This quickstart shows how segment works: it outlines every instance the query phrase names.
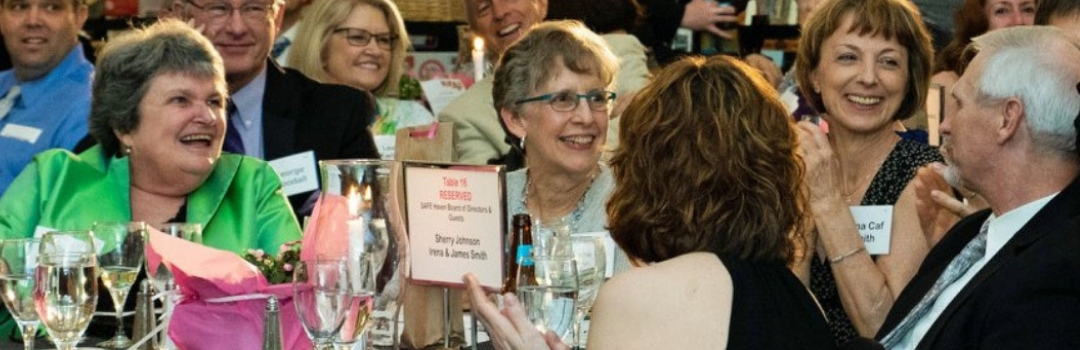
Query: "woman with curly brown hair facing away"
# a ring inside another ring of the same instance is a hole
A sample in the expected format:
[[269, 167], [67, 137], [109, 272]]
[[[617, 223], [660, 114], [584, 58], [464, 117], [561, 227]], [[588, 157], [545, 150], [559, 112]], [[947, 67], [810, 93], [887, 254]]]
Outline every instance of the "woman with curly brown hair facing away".
[[[804, 213], [807, 204], [802, 185], [804, 166], [797, 152], [797, 134], [773, 88], [754, 69], [731, 57], [715, 56], [709, 59], [690, 58], [670, 64], [634, 98], [621, 118], [620, 135], [623, 140], [610, 162], [616, 184], [607, 206], [609, 229], [614, 239], [639, 267], [618, 274], [602, 286], [593, 311], [587, 349], [829, 349], [834, 347], [823, 316], [807, 290], [787, 267], [794, 258], [805, 227], [809, 224]], [[518, 300], [507, 293], [503, 311], [486, 298], [472, 275], [465, 277], [480, 317], [498, 349], [565, 349], [550, 332], [545, 338], [530, 325]]]

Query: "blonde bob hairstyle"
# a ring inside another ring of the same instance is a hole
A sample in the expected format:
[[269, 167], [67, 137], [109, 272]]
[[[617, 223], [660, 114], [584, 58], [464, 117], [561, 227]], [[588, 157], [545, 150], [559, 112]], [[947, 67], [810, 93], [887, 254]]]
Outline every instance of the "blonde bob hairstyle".
[[390, 65], [387, 76], [381, 85], [371, 92], [377, 97], [394, 97], [398, 95], [398, 85], [404, 70], [405, 55], [410, 45], [404, 22], [395, 4], [389, 0], [317, 0], [305, 10], [303, 19], [299, 25], [288, 61], [289, 66], [320, 82], [329, 82], [333, 80], [325, 68], [325, 59], [329, 54], [327, 50], [329, 41], [334, 32], [357, 6], [371, 6], [381, 11], [387, 19], [391, 34], [397, 35], [399, 38], [390, 52]]
[[797, 245], [804, 245], [802, 233], [810, 223], [805, 214], [807, 199], [803, 189], [804, 164], [797, 152], [798, 141], [795, 127], [774, 90], [756, 70], [734, 58], [718, 55], [711, 58], [691, 57], [673, 63], [662, 70], [630, 102], [621, 118], [619, 136], [621, 141], [610, 162], [616, 185], [607, 204], [608, 228], [613, 238], [628, 255], [647, 263], [663, 261], [693, 252], [709, 252], [754, 262], [787, 263], [793, 261]]

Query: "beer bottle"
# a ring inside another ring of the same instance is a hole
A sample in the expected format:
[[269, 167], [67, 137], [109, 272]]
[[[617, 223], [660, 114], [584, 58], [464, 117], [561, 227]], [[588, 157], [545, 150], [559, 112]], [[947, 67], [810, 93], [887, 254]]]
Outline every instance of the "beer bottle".
[[502, 291], [505, 293], [516, 293], [519, 279], [528, 278], [528, 279], [535, 278], [534, 268], [532, 260], [532, 222], [531, 217], [527, 214], [517, 214], [513, 216], [512, 223], [511, 245], [508, 254], [505, 275]]

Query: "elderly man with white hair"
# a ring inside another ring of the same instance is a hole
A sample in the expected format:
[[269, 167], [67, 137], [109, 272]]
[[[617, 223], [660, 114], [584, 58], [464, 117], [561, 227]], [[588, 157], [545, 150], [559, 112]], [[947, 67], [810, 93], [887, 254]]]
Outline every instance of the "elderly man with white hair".
[[971, 48], [978, 53], [951, 92], [961, 104], [955, 117], [945, 120], [941, 127], [944, 138], [943, 152], [950, 165], [944, 173], [954, 186], [962, 186], [984, 197], [990, 208], [961, 219], [928, 254], [919, 270], [897, 300], [876, 338], [888, 349], [1080, 349], [1080, 283], [1080, 156], [1077, 152], [1077, 121], [1080, 105], [1080, 45], [1059, 29], [1048, 27], [1019, 27], [994, 31], [975, 39]]

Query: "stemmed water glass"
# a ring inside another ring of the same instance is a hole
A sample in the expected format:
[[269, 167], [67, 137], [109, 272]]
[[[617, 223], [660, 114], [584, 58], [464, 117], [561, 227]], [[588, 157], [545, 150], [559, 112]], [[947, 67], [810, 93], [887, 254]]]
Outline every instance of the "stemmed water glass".
[[38, 253], [38, 267], [35, 272], [34, 304], [38, 315], [58, 349], [63, 350], [73, 350], [85, 331], [93, 315], [97, 300], [97, 264], [94, 238], [89, 231], [47, 232], [42, 238]]
[[4, 304], [20, 328], [22, 334], [24, 349], [30, 350], [34, 348], [34, 338], [40, 321], [34, 307], [33, 293], [34, 289], [34, 278], [37, 265], [37, 258], [40, 240], [36, 239], [24, 238], [26, 239], [6, 239], [0, 240], [0, 295], [3, 299]]
[[333, 349], [333, 344], [343, 325], [349, 305], [353, 300], [345, 260], [315, 260], [299, 262], [294, 270], [294, 304], [299, 318], [307, 334], [317, 349]]
[[[151, 268], [147, 259], [147, 276], [157, 293], [162, 293], [164, 296], [162, 304], [164, 315], [171, 315], [173, 306], [179, 301], [177, 296], [171, 293], [175, 286], [173, 279], [173, 275], [163, 262], [155, 268]], [[166, 223], [154, 226], [164, 234], [195, 243], [202, 244], [202, 225], [199, 223]], [[160, 335], [162, 338], [158, 349], [176, 349], [168, 335], [164, 333]], [[169, 317], [165, 316], [164, 323], [166, 323], [164, 327], [168, 329]]]
[[124, 334], [123, 325], [123, 315], [124, 305], [131, 287], [134, 283], [145, 260], [146, 223], [140, 222], [111, 222], [109, 223], [94, 223], [92, 231], [97, 242], [102, 245], [98, 255], [98, 264], [103, 284], [109, 292], [114, 305], [117, 322], [117, 331], [114, 337], [96, 345], [104, 348], [115, 349], [123, 349], [129, 347], [133, 342]]
[[576, 235], [570, 237], [573, 251], [573, 256], [578, 268], [578, 274], [579, 290], [576, 301], [577, 301], [573, 326], [573, 347], [578, 348], [584, 348], [584, 343], [581, 332], [581, 325], [586, 315], [592, 307], [605, 275], [607, 259], [605, 248], [604, 238], [596, 236]]
[[354, 344], [363, 338], [368, 329], [372, 325], [375, 299], [376, 299], [375, 286], [375, 279], [377, 272], [375, 267], [380, 265], [376, 263], [377, 256], [365, 252], [359, 259], [349, 260], [351, 265], [347, 266], [349, 276], [350, 294], [346, 300], [348, 304], [345, 319], [341, 329], [334, 341], [334, 349], [352, 349]]
[[571, 331], [575, 313], [576, 301], [579, 289], [578, 280], [578, 272], [576, 264], [572, 258], [565, 256], [538, 256], [532, 258], [534, 276], [518, 276], [518, 296], [531, 323], [543, 334], [550, 330], [565, 340]]

